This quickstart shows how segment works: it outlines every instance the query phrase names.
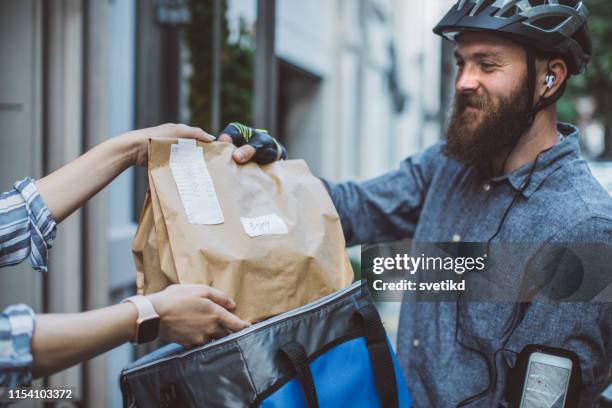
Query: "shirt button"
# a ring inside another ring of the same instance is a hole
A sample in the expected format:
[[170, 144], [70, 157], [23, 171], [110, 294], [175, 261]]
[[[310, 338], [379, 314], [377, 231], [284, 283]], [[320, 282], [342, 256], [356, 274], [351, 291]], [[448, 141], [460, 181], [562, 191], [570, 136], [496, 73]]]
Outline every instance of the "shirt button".
[[454, 234], [452, 238], [452, 241], [455, 242], [460, 242], [461, 240], [461, 236], [458, 234]]
[[416, 339], [413, 339], [412, 343], [413, 347], [417, 348], [418, 347], [420, 346], [420, 340], [418, 338], [414, 338]]
[[485, 183], [482, 188], [486, 192], [490, 191], [491, 187], [492, 186], [488, 183]]

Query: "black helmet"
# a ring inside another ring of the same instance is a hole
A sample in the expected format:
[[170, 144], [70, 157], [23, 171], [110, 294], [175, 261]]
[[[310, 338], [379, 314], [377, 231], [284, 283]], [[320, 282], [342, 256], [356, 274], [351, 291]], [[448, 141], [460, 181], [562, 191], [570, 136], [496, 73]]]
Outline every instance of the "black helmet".
[[562, 56], [567, 63], [570, 74], [583, 74], [591, 58], [592, 48], [587, 23], [588, 12], [583, 0], [459, 0], [449, 11], [433, 30], [437, 34], [454, 41], [457, 34], [467, 31], [490, 31], [502, 35], [544, 54]]

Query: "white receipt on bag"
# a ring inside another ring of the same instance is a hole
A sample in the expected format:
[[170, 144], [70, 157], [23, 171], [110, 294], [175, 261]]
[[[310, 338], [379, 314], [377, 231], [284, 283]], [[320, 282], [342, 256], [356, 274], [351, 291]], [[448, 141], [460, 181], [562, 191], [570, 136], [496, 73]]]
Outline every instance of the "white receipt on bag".
[[170, 166], [189, 224], [209, 225], [220, 224], [224, 222], [223, 215], [213, 183], [204, 160], [204, 152], [202, 148], [197, 146], [196, 141], [192, 139], [179, 139], [179, 143], [171, 145]]
[[282, 219], [276, 214], [267, 215], [251, 218], [241, 217], [240, 219], [245, 231], [249, 237], [255, 237], [263, 235], [281, 235], [288, 234], [288, 230], [286, 225]]

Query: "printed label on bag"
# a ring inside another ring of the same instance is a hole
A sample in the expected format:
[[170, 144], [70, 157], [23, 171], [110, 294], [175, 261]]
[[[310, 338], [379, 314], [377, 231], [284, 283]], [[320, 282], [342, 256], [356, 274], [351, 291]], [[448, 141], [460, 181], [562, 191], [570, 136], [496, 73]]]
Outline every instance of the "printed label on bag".
[[204, 160], [204, 152], [202, 148], [197, 146], [195, 140], [189, 139], [179, 139], [179, 144], [171, 145], [170, 166], [183, 205], [190, 224], [209, 225], [220, 224], [224, 222], [223, 215], [213, 183]]
[[288, 230], [286, 225], [282, 219], [276, 214], [267, 215], [251, 218], [241, 217], [240, 219], [245, 231], [249, 237], [255, 237], [263, 235], [281, 235], [288, 234]]

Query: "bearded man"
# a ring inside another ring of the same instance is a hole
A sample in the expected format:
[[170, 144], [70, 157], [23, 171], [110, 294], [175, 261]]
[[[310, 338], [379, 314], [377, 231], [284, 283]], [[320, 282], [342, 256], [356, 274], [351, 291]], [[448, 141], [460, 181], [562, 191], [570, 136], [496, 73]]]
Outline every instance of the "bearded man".
[[[411, 238], [416, 242], [531, 243], [534, 253], [523, 255], [526, 259], [555, 243], [612, 243], [612, 199], [591, 174], [579, 151], [579, 130], [571, 125], [557, 122], [556, 101], [562, 96], [569, 76], [584, 72], [591, 56], [586, 6], [577, 0], [459, 0], [433, 31], [454, 42], [457, 67], [454, 108], [444, 141], [402, 162], [399, 169], [366, 182], [325, 183], [339, 213], [348, 246]], [[591, 406], [605, 385], [612, 358], [612, 316], [610, 303], [536, 302], [518, 307], [516, 303], [454, 302], [403, 302], [397, 343], [399, 360], [417, 407], [506, 406], [509, 395], [505, 391], [519, 352], [532, 343], [571, 351], [577, 355], [582, 378], [579, 387], [579, 406]], [[246, 162], [266, 145], [271, 158], [285, 153], [270, 140], [254, 147], [247, 144], [236, 150], [235, 161]], [[244, 145], [245, 141], [231, 128], [220, 139]], [[570, 266], [564, 269], [569, 281], [584, 272]], [[609, 269], [595, 269], [595, 280], [609, 275]], [[523, 270], [520, 258], [508, 273]]]

